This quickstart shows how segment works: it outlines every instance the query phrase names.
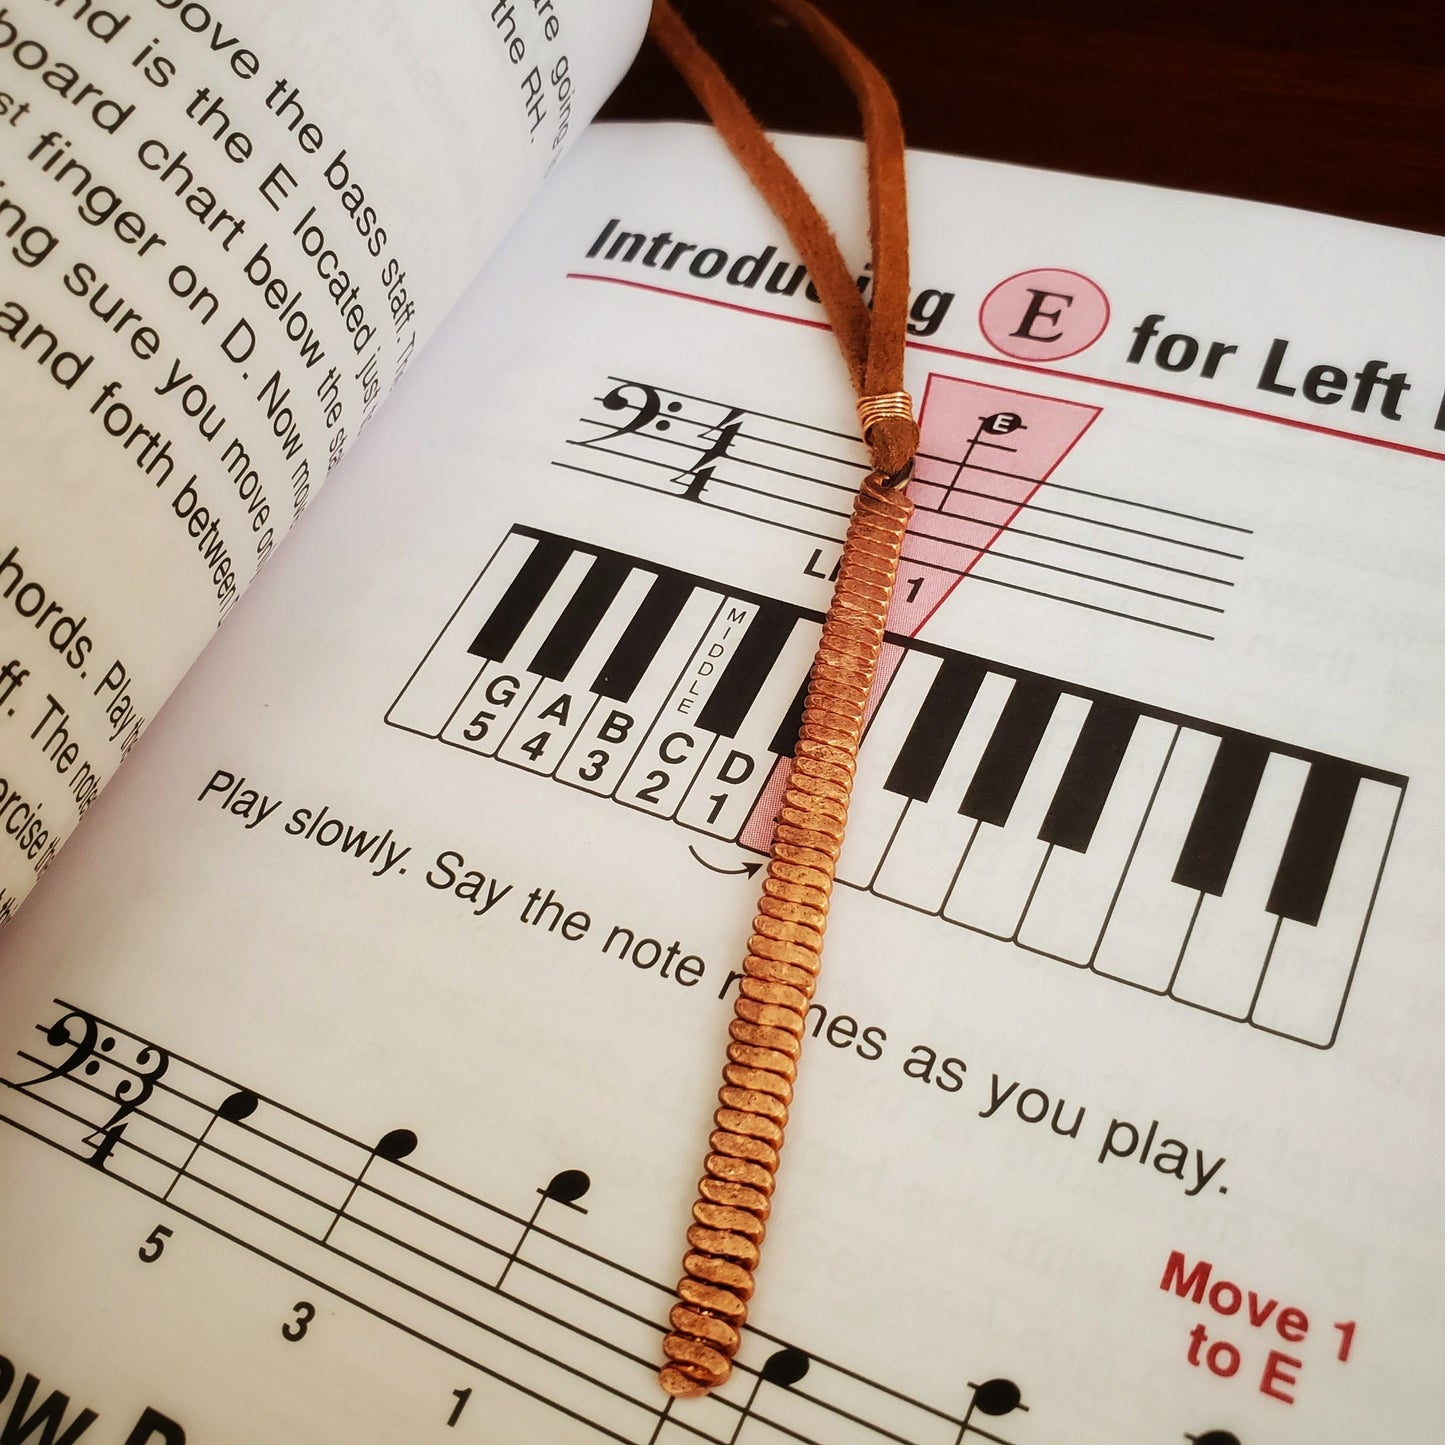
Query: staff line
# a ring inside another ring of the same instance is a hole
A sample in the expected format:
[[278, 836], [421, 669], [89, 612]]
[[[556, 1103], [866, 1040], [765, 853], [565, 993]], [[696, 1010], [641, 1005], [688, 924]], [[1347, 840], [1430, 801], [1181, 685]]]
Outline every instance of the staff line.
[[[674, 1294], [673, 1288], [539, 1225], [533, 1227], [533, 1232], [593, 1262], [616, 1272], [669, 1298]], [[814, 1363], [839, 1373], [859, 1383], [878, 1390], [902, 1403], [954, 1424], [958, 1418], [945, 1410], [890, 1387], [864, 1374], [854, 1371], [810, 1350], [809, 1357]], [[520, 1226], [525, 1226], [526, 1222], [520, 1215], [514, 1215], [402, 1160], [389, 1161], [392, 1165], [461, 1198], [491, 1211]], [[372, 1152], [371, 1147], [326, 1124], [253, 1090], [247, 1090], [261, 1102], [368, 1154]], [[61, 998], [56, 998], [52, 1001], [64, 1009], [85, 1013], [102, 1026], [143, 1046], [158, 1047], [135, 1032]], [[236, 1092], [242, 1087], [225, 1076], [175, 1051], [167, 1049], [166, 1054], [171, 1061], [192, 1069]], [[761, 1328], [750, 1327], [751, 1334], [781, 1349], [789, 1343]], [[735, 1362], [735, 1368], [745, 1374], [759, 1374], [758, 1370], [741, 1362]], [[548, 1273], [525, 1260], [518, 1260], [525, 1268], [541, 1273]], [[186, 1137], [184, 1132], [162, 1120], [152, 1120]], [[30, 1095], [48, 1107], [59, 1108], [48, 1100]], [[92, 1092], [101, 1093], [95, 1086], [76, 1080]], [[157, 1162], [168, 1168], [174, 1168], [168, 1161], [156, 1158]], [[79, 1122], [90, 1123], [74, 1115], [68, 1115]], [[16, 1087], [10, 1080], [2, 1080], [10, 1087]], [[123, 1147], [138, 1148], [128, 1144]]]
[[[250, 1215], [274, 1225], [328, 1253], [353, 1264], [365, 1272], [446, 1313], [586, 1381], [611, 1394], [631, 1400], [625, 1392], [567, 1362], [446, 1301], [327, 1240], [317, 1239], [302, 1227], [232, 1193], [211, 1181], [188, 1175], [189, 1181], [245, 1210]], [[489, 1293], [513, 1304], [651, 1373], [656, 1363], [631, 1352], [520, 1297], [502, 1292], [480, 1280], [471, 1280]], [[106, 1170], [107, 1176], [131, 1185], [157, 1202], [176, 1209], [206, 1227], [214, 1227], [210, 1221], [159, 1196], [119, 1174]], [[435, 1263], [442, 1263], [362, 1220], [346, 1220], [398, 1245], [410, 1253]], [[49, 1100], [36, 1099], [51, 1110], [84, 1126], [92, 1121]], [[174, 1168], [168, 1161], [137, 1144], [126, 1141], [121, 1146], [167, 1168]], [[84, 1157], [40, 1135], [34, 1135], [84, 1164]], [[8, 1121], [30, 1133], [35, 1133], [7, 1116]]]
[[[633, 1437], [621, 1435], [501, 1372], [484, 1365], [421, 1330], [271, 1252], [198, 1213], [163, 1198], [134, 1181], [107, 1171], [107, 1177], [260, 1257], [288, 1273], [521, 1392], [626, 1445], [638, 1445]], [[589, 1385], [653, 1416], [662, 1416], [667, 1407], [654, 1407], [636, 1396], [435, 1297], [333, 1244], [320, 1242], [288, 1222], [245, 1203], [203, 1180], [192, 1180], [202, 1186], [365, 1272]], [[504, 1294], [500, 1297], [529, 1309], [537, 1315], [615, 1353], [646, 1371], [649, 1381], [655, 1373], [655, 1362], [633, 1355], [517, 1297]], [[831, 1415], [851, 1421], [884, 1440], [910, 1445], [908, 1438], [820, 1398], [789, 1387], [789, 1392]], [[740, 1414], [740, 1424], [751, 1419], [805, 1445], [828, 1445], [824, 1442], [725, 1397], [715, 1394], [712, 1401]], [[85, 1157], [6, 1114], [0, 1120], [78, 1163], [86, 1163]], [[713, 1445], [728, 1445], [724, 1439], [670, 1414], [670, 1422]], [[953, 1424], [957, 1419], [880, 1385], [875, 1389]], [[55, 1111], [83, 1125], [91, 1121], [51, 1104]], [[872, 1381], [840, 1368], [839, 1373], [872, 1385]], [[135, 1152], [165, 1163], [137, 1146], [128, 1145]], [[810, 1361], [831, 1369], [823, 1359], [810, 1355]], [[761, 1376], [758, 1371], [740, 1365], [741, 1371]]]
[[[614, 1431], [436, 1339], [373, 1306], [215, 1223], [170, 1201], [164, 1201], [146, 1188], [118, 1174], [107, 1174], [111, 1180], [270, 1262], [285, 1272], [406, 1333], [413, 1338], [517, 1390], [624, 1445], [636, 1445], [635, 1440]], [[85, 1163], [84, 1157], [7, 1115], [0, 1115], [1, 1121], [76, 1162]], [[726, 1445], [717, 1438], [674, 1418], [674, 1422], [716, 1445]], [[627, 1402], [653, 1415], [661, 1412], [615, 1390]], [[518, 1342], [508, 1341], [545, 1360], [550, 1358]], [[552, 1362], [573, 1373], [581, 1374], [560, 1362]], [[612, 1389], [583, 1375], [588, 1382]], [[340, 1253], [327, 1246], [329, 1252]]]
[[[741, 440], [825, 462], [852, 471], [865, 473], [870, 469], [866, 458], [845, 457], [800, 446], [757, 431], [749, 431], [739, 423], [737, 436]], [[583, 416], [578, 419], [583, 424], [601, 428], [607, 433], [596, 440], [602, 441], [621, 435], [637, 435], [651, 441], [690, 448], [694, 443], [641, 427], [620, 431], [610, 420]], [[710, 431], [718, 431], [722, 422], [707, 422], [702, 418], [681, 412], [660, 414], [656, 420], [676, 424], [695, 428], [703, 438]], [[745, 417], [759, 417], [758, 413], [739, 407]], [[711, 403], [724, 412], [728, 410], [725, 403]], [[862, 441], [855, 439], [857, 450], [863, 451]], [[605, 397], [592, 397], [593, 401], [605, 403]], [[592, 445], [596, 443], [583, 441], [575, 444]]]
[[[1136, 565], [1227, 586], [1235, 585], [1231, 580], [1079, 541], [1009, 524], [1006, 529], [1012, 534], [1123, 561]], [[809, 502], [800, 497], [751, 486], [714, 471], [708, 482], [709, 486], [730, 488], [769, 499], [783, 506], [799, 506], [836, 516], [845, 527], [850, 510], [846, 507], [836, 511], [822, 503]], [[933, 515], [985, 527], [998, 527], [993, 521], [965, 512], [957, 513], [920, 505], [915, 508], [913, 525], [909, 528], [909, 537], [927, 537], [971, 550], [984, 550], [921, 529], [918, 520]], [[788, 477], [852, 496], [853, 490], [798, 473], [784, 471], [734, 454], [719, 460], [764, 471], [773, 476]], [[590, 442], [573, 440], [568, 444], [634, 463], [673, 472], [670, 463]], [[1114, 529], [1227, 557], [1234, 555], [1117, 525]], [[1023, 510], [1061, 517], [1087, 525], [1111, 526], [1074, 514], [1025, 504]], [[1017, 500], [965, 488], [954, 488], [954, 493], [1018, 507]], [[676, 483], [693, 472], [674, 473], [668, 480]], [[665, 495], [672, 495], [659, 486], [651, 489]], [[613, 476], [612, 480], [625, 481], [630, 479]], [[690, 499], [703, 502], [702, 495]], [[671, 445], [688, 445], [672, 440]], [[646, 481], [637, 484], [648, 487]]]
[[[827, 479], [777, 466], [766, 461], [749, 458], [734, 452], [729, 452], [714, 459], [719, 462], [726, 462], [813, 485], [851, 498], [857, 491], [856, 484], [827, 481]], [[673, 464], [667, 461], [609, 447], [602, 444], [615, 437], [605, 436], [594, 440], [567, 439], [565, 445], [598, 452], [651, 467], [672, 470]], [[706, 449], [675, 438], [653, 438], [666, 445], [705, 455]], [[692, 475], [691, 469], [685, 469], [677, 475]]]
[[[1212, 527], [1253, 536], [1252, 528], [1150, 503], [1050, 481], [1050, 486], [1100, 500], [1143, 509]], [[652, 387], [660, 394], [681, 397], [726, 410], [738, 410], [745, 414], [817, 432], [857, 444], [856, 435], [837, 431], [794, 419], [786, 418], [749, 407], [737, 406], [666, 388]], [[918, 458], [947, 466], [959, 466], [962, 459], [941, 456], [921, 449], [916, 454]], [[608, 379], [625, 385], [646, 386], [651, 384], [609, 375]], [[855, 465], [827, 454], [819, 454], [842, 465]], [[858, 466], [866, 471], [866, 463], [859, 462]], [[603, 398], [594, 396], [595, 401], [601, 402]]]
[[[348, 1201], [339, 1208], [274, 1175], [213, 1145], [206, 1145], [215, 1153], [301, 1200], [318, 1206], [335, 1216], [333, 1223], [347, 1223], [398, 1246], [410, 1254], [435, 1265], [480, 1288], [499, 1295], [616, 1351], [644, 1365], [650, 1363], [563, 1321], [557, 1320], [540, 1307], [500, 1289], [501, 1281], [493, 1284], [438, 1256], [434, 1255], [378, 1226], [347, 1212]], [[508, 1258], [509, 1262], [611, 1309], [662, 1334], [666, 1328], [647, 1317], [630, 1310], [520, 1256], [518, 1252], [528, 1237], [535, 1234], [565, 1245], [567, 1241], [534, 1224], [523, 1223], [527, 1235], [512, 1249], [493, 1244], [367, 1184], [363, 1179], [355, 1181], [357, 1189], [399, 1205], [410, 1214], [447, 1228], [466, 1242]], [[326, 1238], [316, 1239], [301, 1226], [293, 1224], [230, 1192], [214, 1182], [188, 1172], [183, 1166], [172, 1184], [187, 1180], [220, 1195], [261, 1217], [272, 1221], [325, 1248], [333, 1248]], [[168, 1169], [178, 1169], [171, 1161], [133, 1142], [124, 1141], [121, 1147]], [[31, 1095], [36, 1101], [78, 1123], [90, 1123], [88, 1119], [51, 1100]], [[157, 1116], [138, 1110], [136, 1115], [150, 1122], [186, 1135]], [[107, 1097], [97, 1086], [74, 1080], [89, 1091]], [[392, 1276], [383, 1276], [406, 1288], [412, 1288]], [[30, 1056], [20, 1053], [29, 1062], [39, 1062]], [[168, 1202], [167, 1196], [159, 1196], [161, 1202]], [[355, 1258], [338, 1250], [347, 1258]]]
[[[1242, 562], [1245, 556], [1161, 533], [1154, 533], [1078, 513], [1030, 505], [1032, 510], [1065, 518], [1086, 526], [1096, 526], [1127, 532], [1162, 543], [1203, 551]], [[856, 490], [855, 483], [841, 483], [780, 467], [733, 452], [718, 459], [852, 495]], [[1093, 492], [1078, 488], [1062, 488], [1060, 484], [969, 462], [966, 471], [1065, 490], [1119, 506], [1142, 505], [1111, 494]], [[641, 454], [608, 447], [602, 444], [617, 437], [615, 430], [593, 439], [568, 438], [565, 444], [610, 455], [648, 466], [667, 468], [670, 464]], [[919, 477], [920, 485], [1011, 505], [1017, 500], [975, 488], [951, 486]], [[849, 467], [854, 464], [771, 441], [741, 430], [741, 439], [795, 451]], [[703, 456], [707, 448], [679, 438], [648, 435], [647, 439]], [[1159, 508], [1149, 508], [1208, 526], [1225, 527], [1231, 525]], [[920, 452], [918, 456], [949, 467], [963, 468], [963, 461], [957, 458], [935, 457]], [[605, 428], [608, 423], [582, 416], [581, 424]], [[918, 510], [937, 510], [918, 502]], [[1249, 529], [1233, 528], [1251, 534]]]
[[[578, 1413], [501, 1372], [491, 1369], [421, 1330], [271, 1252], [214, 1221], [121, 1175], [105, 1171], [107, 1177], [312, 1285], [424, 1343], [617, 1440], [636, 1445], [632, 1437], [618, 1435], [592, 1418]], [[245, 1209], [250, 1214], [288, 1231], [380, 1280], [468, 1324], [498, 1338], [532, 1356], [650, 1414], [667, 1417], [674, 1425], [716, 1445], [728, 1445], [723, 1439], [666, 1412], [667, 1406], [655, 1407], [617, 1387], [435, 1297], [338, 1246], [315, 1239], [299, 1227], [239, 1199], [209, 1182], [192, 1177], [192, 1181]], [[649, 1378], [655, 1373], [655, 1362], [633, 1354], [514, 1295], [503, 1293], [481, 1281], [473, 1281], [490, 1292], [574, 1333], [591, 1344], [600, 1345], [647, 1372]], [[952, 1425], [959, 1423], [958, 1418], [851, 1370], [809, 1353], [809, 1361]], [[788, 1393], [823, 1411], [861, 1427], [881, 1439], [901, 1445], [913, 1445], [909, 1438], [818, 1396], [789, 1386]], [[716, 1394], [713, 1401], [740, 1414], [739, 1426], [751, 1419], [806, 1445], [828, 1445], [755, 1410], [750, 1402], [757, 1394], [756, 1386], [746, 1406]], [[0, 1113], [0, 1121], [79, 1163], [87, 1163], [85, 1157], [12, 1117]], [[82, 1126], [90, 1121], [47, 1100], [36, 1100]], [[136, 1145], [126, 1144], [131, 1151], [168, 1167], [168, 1162]], [[739, 1363], [739, 1372], [755, 1375], [759, 1384], [764, 1378], [759, 1370]], [[774, 1343], [782, 1343], [760, 1331], [753, 1331]], [[526, 1267], [536, 1269], [523, 1260], [516, 1261]], [[535, 1271], [556, 1279], [545, 1271]]]
[[[1094, 555], [1113, 558], [1138, 566], [1228, 587], [1237, 585], [1231, 579], [1137, 556], [1010, 524], [1005, 527], [990, 521], [964, 513], [945, 513], [931, 509], [915, 509], [914, 519], [936, 516], [956, 519], [982, 527], [996, 527], [1016, 536], [1073, 549]], [[925, 532], [916, 526], [910, 528], [910, 535], [968, 548], [970, 545], [935, 533]], [[1031, 505], [1024, 510], [1034, 511]]]
[[[964, 549], [979, 554], [973, 559], [975, 564], [984, 556], [993, 556], [1022, 567], [1031, 567], [1201, 610], [1223, 615], [1224, 608], [1086, 572], [1021, 556], [990, 546]], [[836, 534], [812, 532], [789, 521], [762, 516], [755, 512], [723, 506], [705, 496], [694, 499], [696, 504], [751, 521], [782, 528], [797, 534], [833, 543], [840, 541]], [[1130, 613], [1093, 605], [1065, 595], [1018, 586], [1021, 591], [1115, 616], [1210, 640], [1213, 636]], [[782, 501], [785, 506], [800, 507], [844, 520], [841, 515], [816, 504], [777, 498], [773, 494], [716, 476], [712, 482], [731, 490]], [[648, 483], [555, 460], [552, 466], [647, 490], [657, 495], [671, 495], [665, 491]], [[981, 575], [971, 570], [954, 573], [960, 578]], [[921, 534], [924, 540], [940, 540], [932, 534]], [[1009, 529], [999, 528], [1001, 534]]]

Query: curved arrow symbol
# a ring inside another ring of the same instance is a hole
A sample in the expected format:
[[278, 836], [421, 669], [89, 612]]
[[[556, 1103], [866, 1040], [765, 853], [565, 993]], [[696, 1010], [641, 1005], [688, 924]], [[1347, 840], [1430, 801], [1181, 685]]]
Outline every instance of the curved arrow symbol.
[[696, 851], [695, 847], [689, 845], [689, 851], [696, 861], [709, 870], [723, 875], [734, 876], [745, 874], [750, 877], [755, 876], [762, 866], [761, 861], [743, 863], [740, 868], [732, 869], [717, 866], [709, 862]]

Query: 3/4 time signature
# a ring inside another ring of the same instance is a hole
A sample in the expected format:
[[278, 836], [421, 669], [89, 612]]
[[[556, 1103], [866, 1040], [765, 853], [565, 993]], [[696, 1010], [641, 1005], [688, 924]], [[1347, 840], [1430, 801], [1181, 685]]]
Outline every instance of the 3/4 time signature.
[[[411, 1129], [393, 1128], [368, 1145], [70, 1003], [56, 1001], [61, 1013], [36, 1027], [41, 1042], [18, 1056], [33, 1071], [6, 1083], [10, 1106], [0, 1118], [27, 1137], [99, 1170], [166, 1209], [166, 1217], [137, 1248], [140, 1260], [158, 1265], [182, 1220], [212, 1231], [288, 1274], [312, 1294], [323, 1292], [453, 1359], [470, 1378], [437, 1406], [449, 1426], [461, 1424], [476, 1385], [495, 1381], [609, 1439], [632, 1445], [668, 1445], [688, 1439], [730, 1445], [767, 1438], [830, 1445], [836, 1440], [1019, 1445], [1061, 1436], [1004, 1437], [994, 1423], [1029, 1415], [1020, 1387], [1003, 1376], [968, 1383], [955, 1410], [928, 1404], [854, 1370], [758, 1331], [730, 1386], [705, 1401], [679, 1406], [656, 1391], [652, 1364], [670, 1290], [572, 1238], [592, 1184], [583, 1169], [560, 1168], [524, 1215], [471, 1195], [410, 1163], [422, 1143]], [[318, 1326], [315, 1300], [302, 1296], [278, 1316], [280, 1337], [298, 1346]], [[1239, 1445], [1228, 1431], [1176, 1436], [1205, 1445]]]

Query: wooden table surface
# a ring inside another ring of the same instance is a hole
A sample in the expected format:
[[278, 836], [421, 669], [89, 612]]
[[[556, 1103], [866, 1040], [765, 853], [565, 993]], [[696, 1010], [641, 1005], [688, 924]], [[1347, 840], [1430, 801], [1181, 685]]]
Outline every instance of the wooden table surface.
[[[910, 145], [954, 153], [1283, 203], [1445, 235], [1445, 3], [1436, 0], [1381, 0], [1347, 7], [1336, 0], [1163, 0], [1092, 4], [1087, 0], [1018, 0], [970, 4], [965, 0], [819, 0], [826, 12], [873, 56], [899, 94]], [[773, 128], [854, 135], [858, 126], [849, 96], [827, 65], [766, 5], [754, 0], [678, 0], [680, 8]], [[652, 46], [648, 46], [603, 114], [613, 118], [698, 118], [699, 109]]]

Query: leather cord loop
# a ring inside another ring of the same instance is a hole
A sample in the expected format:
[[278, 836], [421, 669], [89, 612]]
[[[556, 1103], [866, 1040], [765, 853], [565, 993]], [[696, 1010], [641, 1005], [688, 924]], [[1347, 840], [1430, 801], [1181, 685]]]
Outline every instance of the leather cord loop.
[[[908, 230], [903, 130], [897, 104], [887, 82], [862, 52], [807, 0], [767, 0], [801, 26], [853, 90], [861, 114], [867, 162], [873, 297], [871, 308], [864, 302], [830, 227], [792, 170], [777, 152], [746, 103], [667, 0], [654, 0], [650, 33], [692, 89], [733, 154], [783, 224], [808, 269], [834, 331], [856, 392], [863, 400], [902, 393], [909, 295]], [[919, 438], [911, 413], [894, 410], [877, 415], [865, 434], [875, 468], [893, 483], [906, 478]]]

